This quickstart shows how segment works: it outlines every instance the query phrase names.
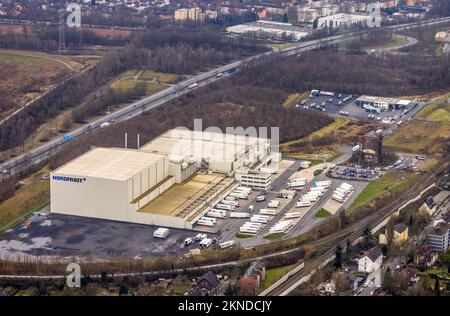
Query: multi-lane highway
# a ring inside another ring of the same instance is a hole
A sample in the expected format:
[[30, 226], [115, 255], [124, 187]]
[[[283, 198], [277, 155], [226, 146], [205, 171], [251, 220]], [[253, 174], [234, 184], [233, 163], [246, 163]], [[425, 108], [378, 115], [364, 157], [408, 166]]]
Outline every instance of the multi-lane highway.
[[[148, 110], [159, 106], [192, 90], [233, 74], [239, 71], [242, 66], [251, 63], [266, 62], [272, 58], [283, 57], [301, 54], [301, 53], [325, 46], [333, 45], [352, 38], [356, 38], [368, 31], [360, 31], [352, 33], [348, 33], [300, 43], [298, 45], [283, 49], [278, 49], [228, 64], [215, 69], [192, 77], [155, 94], [140, 100], [129, 105], [108, 115], [103, 116], [95, 121], [80, 127], [66, 134], [74, 138], [97, 129], [104, 123], [113, 121], [118, 122], [130, 119]], [[29, 167], [38, 164], [57, 152], [70, 140], [66, 141], [59, 137], [41, 145], [23, 154], [6, 161], [0, 164], [0, 180], [10, 175], [17, 174]], [[386, 27], [389, 29], [401, 30], [410, 28], [426, 26], [450, 22], [450, 17], [442, 18], [425, 21], [418, 23], [411, 23]]]

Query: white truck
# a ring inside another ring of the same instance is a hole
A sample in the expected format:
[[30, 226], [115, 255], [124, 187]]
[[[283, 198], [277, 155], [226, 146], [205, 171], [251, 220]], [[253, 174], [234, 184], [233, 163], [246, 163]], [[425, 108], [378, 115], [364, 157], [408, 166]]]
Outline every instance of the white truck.
[[277, 214], [277, 210], [269, 209], [261, 209], [259, 213], [261, 215], [268, 215], [273, 216]]
[[222, 204], [218, 204], [214, 206], [216, 207], [214, 208], [221, 209], [231, 211], [232, 211], [236, 208], [232, 205]]
[[276, 200], [272, 200], [268, 203], [267, 207], [272, 208], [278, 208], [279, 204], [280, 206], [280, 201]]
[[310, 201], [299, 201], [296, 203], [296, 207], [300, 207], [298, 208], [304, 207], [308, 207], [312, 205], [312, 202]]
[[196, 224], [200, 226], [203, 226], [212, 227], [216, 224], [214, 222], [206, 220], [200, 219], [198, 220], [197, 220]]
[[216, 218], [204, 216], [200, 219], [203, 220], [213, 222], [215, 225], [217, 221], [217, 220]]
[[239, 207], [239, 202], [235, 201], [231, 201], [223, 199], [220, 203], [222, 204], [236, 206], [234, 207]]
[[191, 238], [186, 238], [184, 241], [184, 246], [186, 247], [193, 243], [193, 239]]
[[200, 241], [206, 238], [207, 238], [207, 234], [204, 234], [200, 233], [198, 234], [194, 237], [195, 242], [196, 241]]
[[268, 222], [269, 220], [269, 216], [265, 215], [253, 215], [250, 219], [251, 222], [261, 223], [264, 224]]
[[204, 238], [200, 243], [200, 246], [203, 248], [205, 248], [209, 247], [212, 243], [212, 239], [208, 238]]
[[189, 89], [193, 89], [197, 87], [198, 85], [198, 83], [193, 83], [189, 85], [188, 88]]
[[333, 194], [332, 197], [332, 199], [338, 202], [342, 203], [344, 202], [344, 198], [342, 198], [342, 197], [335, 194]]
[[262, 202], [266, 200], [266, 196], [264, 195], [260, 195], [262, 196], [258, 196], [256, 199], [257, 202]]
[[219, 248], [221, 249], [225, 249], [231, 247], [235, 245], [235, 241], [233, 240], [228, 240], [230, 241], [226, 241], [219, 244]]
[[230, 212], [230, 218], [249, 218], [250, 216], [250, 214], [246, 212]]
[[244, 233], [257, 234], [259, 230], [260, 229], [254, 228], [249, 227], [241, 226], [239, 231], [241, 232], [239, 233]]
[[165, 228], [159, 228], [155, 230], [153, 234], [153, 237], [158, 238], [165, 239], [170, 233], [169, 229]]
[[250, 213], [254, 211], [254, 205], [250, 205], [248, 208], [248, 213]]
[[286, 219], [299, 218], [301, 216], [299, 212], [288, 212], [290, 213], [286, 213], [285, 216]]
[[215, 211], [217, 210], [212, 210], [208, 212], [205, 214], [209, 217], [216, 218], [220, 218], [222, 219], [226, 217], [226, 212], [219, 210]]

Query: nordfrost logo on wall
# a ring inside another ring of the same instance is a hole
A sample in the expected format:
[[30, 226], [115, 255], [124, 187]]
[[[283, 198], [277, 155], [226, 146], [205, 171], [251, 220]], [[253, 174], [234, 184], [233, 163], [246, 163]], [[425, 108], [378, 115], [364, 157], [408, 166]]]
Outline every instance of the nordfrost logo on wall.
[[86, 181], [86, 178], [78, 178], [62, 176], [54, 176], [56, 175], [52, 176], [52, 180], [68, 182], [72, 182], [79, 183]]

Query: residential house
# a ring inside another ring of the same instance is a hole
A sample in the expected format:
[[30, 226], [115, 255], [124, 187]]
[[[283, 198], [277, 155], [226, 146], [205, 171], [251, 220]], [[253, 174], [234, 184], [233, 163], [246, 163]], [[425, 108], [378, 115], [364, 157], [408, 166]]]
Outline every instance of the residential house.
[[418, 247], [415, 259], [415, 263], [421, 268], [428, 268], [434, 265], [438, 258], [438, 254], [435, 252], [433, 250], [429, 245], [425, 244]]
[[205, 296], [218, 293], [220, 290], [220, 282], [215, 273], [211, 271], [209, 271], [209, 272], [198, 278], [198, 279], [195, 285], [189, 290], [188, 295], [191, 296]]
[[[399, 223], [394, 226], [393, 233], [393, 237], [392, 239], [393, 243], [397, 245], [402, 243], [406, 241], [408, 237], [408, 226], [402, 223]], [[386, 229], [384, 234], [380, 234], [379, 239], [379, 243], [382, 244], [387, 244], [388, 242], [388, 233], [387, 229]]]
[[382, 253], [381, 249], [377, 246], [375, 246], [367, 251], [360, 257], [357, 259], [358, 265], [358, 271], [361, 272], [371, 273], [380, 268], [382, 263]]
[[433, 197], [429, 196], [424, 203], [420, 208], [419, 211], [423, 214], [427, 214], [425, 215], [431, 216], [435, 213], [436, 209], [437, 209], [436, 204], [433, 199]]
[[264, 265], [260, 262], [253, 262], [243, 275], [239, 280], [240, 290], [242, 294], [247, 294], [254, 295], [259, 287], [260, 287], [261, 283], [265, 278], [265, 269]]

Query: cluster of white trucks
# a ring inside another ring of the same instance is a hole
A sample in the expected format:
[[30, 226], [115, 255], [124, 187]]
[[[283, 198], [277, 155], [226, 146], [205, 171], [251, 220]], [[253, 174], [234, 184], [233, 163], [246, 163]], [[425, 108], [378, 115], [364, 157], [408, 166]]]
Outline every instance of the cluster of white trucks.
[[307, 178], [298, 178], [296, 179], [289, 179], [288, 182], [288, 187], [289, 189], [300, 190], [307, 184], [308, 180]]
[[318, 181], [314, 183], [313, 184], [308, 190], [306, 193], [301, 196], [299, 200], [296, 204], [296, 207], [309, 207], [313, 205], [317, 200], [325, 194], [331, 186], [331, 181], [329, 180], [325, 180], [323, 181]]
[[282, 233], [284, 233], [294, 225], [294, 221], [292, 220], [280, 220], [273, 226], [269, 229], [269, 234]]
[[[211, 238], [208, 238], [207, 234], [198, 233], [195, 237], [191, 238], [190, 237], [185, 239], [184, 242], [184, 247], [186, 247], [190, 245], [195, 242], [199, 242], [200, 247], [202, 248], [206, 248], [208, 247], [216, 241]], [[235, 245], [235, 241], [234, 240], [230, 240], [219, 244], [218, 245], [220, 249], [224, 249]]]
[[337, 187], [333, 193], [332, 198], [332, 199], [340, 203], [343, 203], [347, 197], [351, 194], [353, 190], [353, 186], [347, 183], [342, 183], [338, 188]]
[[246, 218], [250, 216], [248, 213], [242, 212], [234, 212], [236, 207], [239, 207], [239, 199], [248, 199], [248, 195], [251, 193], [252, 189], [245, 187], [238, 187], [234, 189], [234, 190], [218, 203], [211, 208], [208, 209], [204, 216], [197, 220], [196, 224], [198, 225], [212, 227], [217, 223], [217, 219], [223, 219], [227, 216], [227, 212], [229, 212], [230, 218]]

